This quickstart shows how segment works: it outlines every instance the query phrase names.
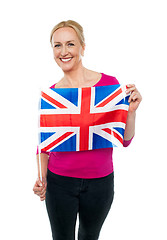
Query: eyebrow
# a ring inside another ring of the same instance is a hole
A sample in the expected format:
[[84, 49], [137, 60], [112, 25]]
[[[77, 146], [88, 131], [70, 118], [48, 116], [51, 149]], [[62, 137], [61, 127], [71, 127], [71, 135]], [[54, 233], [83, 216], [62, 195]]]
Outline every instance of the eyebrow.
[[[65, 43], [74, 42], [75, 42], [75, 40], [70, 40]], [[56, 43], [62, 43], [60, 42], [53, 42]]]

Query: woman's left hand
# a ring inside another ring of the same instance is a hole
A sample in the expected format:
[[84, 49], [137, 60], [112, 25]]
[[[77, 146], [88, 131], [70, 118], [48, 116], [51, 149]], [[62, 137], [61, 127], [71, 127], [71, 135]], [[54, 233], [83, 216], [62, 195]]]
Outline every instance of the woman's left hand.
[[131, 93], [129, 99], [129, 112], [135, 112], [137, 109], [139, 105], [142, 100], [142, 96], [141, 95], [134, 84], [129, 84], [125, 86], [127, 86], [126, 94], [127, 92], [127, 94]]

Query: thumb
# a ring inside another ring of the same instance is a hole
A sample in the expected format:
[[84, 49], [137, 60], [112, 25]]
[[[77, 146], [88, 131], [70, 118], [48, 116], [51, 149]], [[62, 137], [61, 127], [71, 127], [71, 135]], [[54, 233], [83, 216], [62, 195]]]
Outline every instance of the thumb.
[[43, 186], [41, 181], [38, 177], [37, 183], [41, 188]]

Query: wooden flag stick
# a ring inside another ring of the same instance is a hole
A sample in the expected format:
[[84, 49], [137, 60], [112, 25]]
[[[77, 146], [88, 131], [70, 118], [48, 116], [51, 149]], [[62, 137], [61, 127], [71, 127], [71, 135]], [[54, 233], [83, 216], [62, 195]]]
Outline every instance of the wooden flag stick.
[[40, 116], [41, 102], [41, 90], [40, 93], [40, 97], [39, 108], [38, 123], [39, 132], [38, 133], [38, 146], [39, 160], [38, 159], [39, 163], [39, 167], [40, 179], [42, 183], [42, 169], [41, 164], [42, 166], [41, 159], [41, 146], [40, 145], [41, 141], [40, 126]]
[[41, 153], [40, 144], [39, 147], [39, 169], [40, 179], [42, 183], [42, 169], [41, 164], [42, 166], [41, 161]]

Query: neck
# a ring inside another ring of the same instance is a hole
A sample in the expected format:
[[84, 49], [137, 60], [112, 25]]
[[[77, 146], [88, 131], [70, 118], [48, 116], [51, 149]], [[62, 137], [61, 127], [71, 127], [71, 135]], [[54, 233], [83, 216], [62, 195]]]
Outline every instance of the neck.
[[65, 83], [71, 87], [79, 87], [83, 85], [84, 85], [84, 84], [86, 80], [86, 73], [87, 69], [81, 64], [77, 69], [67, 72], [64, 72], [64, 77], [63, 79]]

